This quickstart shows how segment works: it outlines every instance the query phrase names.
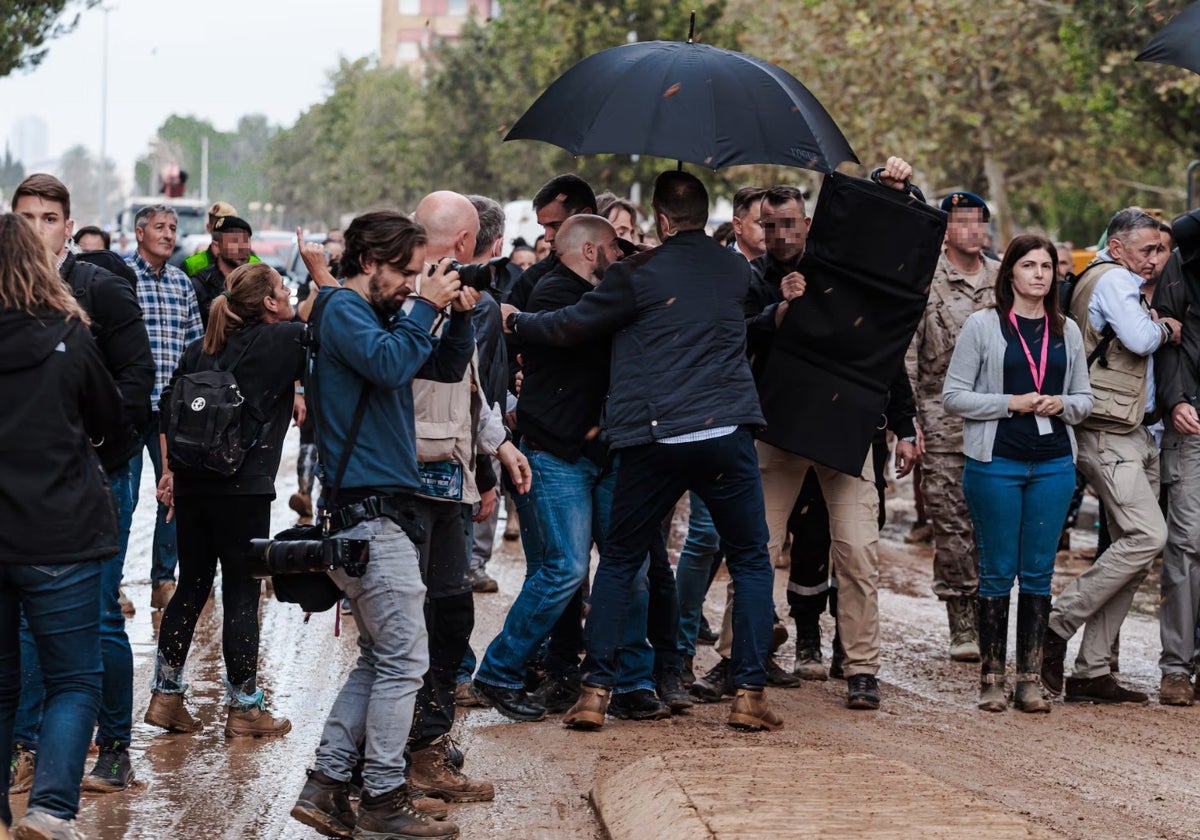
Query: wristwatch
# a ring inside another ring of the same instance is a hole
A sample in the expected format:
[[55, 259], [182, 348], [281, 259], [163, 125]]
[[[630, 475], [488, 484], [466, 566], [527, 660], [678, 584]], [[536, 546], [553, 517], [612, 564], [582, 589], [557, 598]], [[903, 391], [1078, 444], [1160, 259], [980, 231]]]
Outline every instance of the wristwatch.
[[505, 320], [505, 328], [511, 333], [516, 334], [517, 322], [518, 316], [522, 313], [515, 311], [510, 313]]
[[917, 439], [915, 435], [911, 435], [900, 438], [901, 441], [912, 445], [916, 445]]

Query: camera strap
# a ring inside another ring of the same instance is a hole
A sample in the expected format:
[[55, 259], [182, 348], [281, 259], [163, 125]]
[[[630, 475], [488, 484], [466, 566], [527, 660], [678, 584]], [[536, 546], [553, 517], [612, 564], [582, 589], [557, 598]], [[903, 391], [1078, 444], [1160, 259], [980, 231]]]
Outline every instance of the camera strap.
[[[334, 508], [348, 464], [352, 450], [356, 442], [369, 401], [371, 386], [369, 382], [363, 383], [342, 454], [334, 476], [334, 480], [320, 514], [324, 536], [328, 537], [330, 530], [329, 510]], [[310, 337], [308, 348], [308, 386], [316, 403], [320, 402], [319, 378], [316, 374], [316, 365], [320, 344], [320, 321], [325, 306], [333, 295], [340, 291], [351, 291], [343, 287], [335, 290], [323, 298], [318, 297], [310, 313], [309, 323]], [[313, 413], [314, 421], [314, 434], [319, 452], [323, 450], [322, 441], [322, 425], [319, 411]]]

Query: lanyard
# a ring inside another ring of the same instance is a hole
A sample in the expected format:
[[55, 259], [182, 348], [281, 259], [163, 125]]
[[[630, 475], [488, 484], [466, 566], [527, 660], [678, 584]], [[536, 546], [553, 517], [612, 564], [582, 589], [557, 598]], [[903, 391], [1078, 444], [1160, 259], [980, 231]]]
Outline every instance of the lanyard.
[[1040, 366], [1035, 365], [1032, 354], [1019, 328], [1015, 313], [1010, 309], [1009, 318], [1023, 349], [1029, 365], [1036, 392], [1041, 393], [1047, 369], [1049, 340], [1048, 331], [1048, 314], [1044, 316], [1044, 329], [1042, 339]]

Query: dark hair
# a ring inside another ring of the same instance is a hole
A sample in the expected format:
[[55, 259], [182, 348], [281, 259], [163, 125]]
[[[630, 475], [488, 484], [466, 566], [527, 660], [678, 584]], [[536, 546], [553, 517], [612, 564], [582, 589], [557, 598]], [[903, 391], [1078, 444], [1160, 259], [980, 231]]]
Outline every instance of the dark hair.
[[505, 223], [505, 214], [501, 205], [493, 199], [480, 195], [468, 195], [467, 197], [477, 212], [479, 219], [479, 231], [476, 238], [473, 256], [479, 256], [499, 239], [503, 238]]
[[1043, 300], [1051, 334], [1055, 336], [1063, 336], [1064, 318], [1060, 305], [1059, 288], [1060, 280], [1057, 275], [1057, 249], [1049, 239], [1039, 234], [1027, 233], [1014, 238], [1006, 249], [995, 283], [995, 307], [999, 314], [1002, 328], [1006, 333], [1011, 330], [1008, 319], [1014, 303], [1013, 273], [1016, 263], [1032, 251], [1041, 249], [1047, 252], [1054, 267], [1054, 278]]
[[541, 209], [561, 198], [565, 210], [571, 215], [585, 211], [594, 211], [596, 207], [596, 197], [590, 185], [580, 176], [566, 172], [553, 178], [540, 188], [533, 198], [533, 206], [536, 211]]
[[25, 178], [13, 193], [11, 206], [14, 210], [19, 199], [26, 196], [38, 197], [48, 201], [58, 202], [62, 207], [65, 219], [71, 218], [71, 207], [69, 191], [63, 182], [52, 175], [44, 173], [35, 173]]
[[76, 244], [79, 244], [82, 237], [90, 235], [98, 236], [102, 239], [105, 249], [111, 249], [111, 238], [110, 234], [97, 226], [91, 225], [80, 228], [75, 232], [73, 237]]
[[665, 214], [668, 220], [680, 230], [692, 230], [701, 228], [707, 223], [709, 202], [707, 190], [699, 179], [689, 173], [677, 170], [670, 170], [660, 173], [656, 179], [653, 194], [652, 203], [657, 212]]
[[773, 207], [779, 207], [790, 201], [795, 201], [803, 211], [805, 204], [804, 193], [800, 188], [788, 185], [777, 185], [766, 190], [762, 195], [763, 202]]
[[342, 276], [351, 278], [364, 273], [364, 264], [368, 262], [391, 265], [403, 268], [407, 266], [416, 248], [426, 244], [426, 234], [423, 227], [398, 211], [383, 210], [368, 212], [356, 217], [344, 232], [345, 248], [340, 263]]
[[761, 200], [766, 192], [766, 190], [762, 188], [754, 186], [747, 186], [739, 189], [735, 194], [732, 201], [734, 217], [742, 218], [748, 213], [753, 204]]
[[213, 356], [222, 351], [226, 345], [230, 333], [261, 322], [265, 311], [263, 300], [273, 295], [275, 288], [273, 278], [276, 273], [268, 264], [259, 262], [243, 265], [231, 272], [225, 283], [226, 291], [214, 298], [210, 306], [208, 324], [204, 340], [203, 351]]
[[734, 237], [734, 230], [732, 222], [724, 222], [718, 226], [711, 237], [722, 245], [727, 245]]
[[617, 210], [625, 210], [630, 216], [633, 223], [637, 226], [639, 214], [637, 209], [632, 202], [611, 192], [606, 192], [597, 196], [596, 214], [611, 221], [611, 214]]

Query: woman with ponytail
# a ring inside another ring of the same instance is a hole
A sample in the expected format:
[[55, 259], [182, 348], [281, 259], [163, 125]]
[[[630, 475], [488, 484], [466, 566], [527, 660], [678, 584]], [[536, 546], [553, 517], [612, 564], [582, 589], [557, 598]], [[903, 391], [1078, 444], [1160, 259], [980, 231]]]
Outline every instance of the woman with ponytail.
[[267, 711], [257, 677], [259, 630], [257, 613], [261, 583], [249, 573], [248, 551], [250, 539], [269, 537], [270, 515], [282, 444], [292, 416], [295, 383], [301, 376], [304, 363], [304, 324], [295, 321], [288, 291], [276, 271], [261, 262], [237, 267], [228, 277], [225, 291], [212, 302], [206, 336], [187, 347], [161, 402], [162, 432], [166, 433], [172, 391], [180, 376], [218, 367], [233, 374], [243, 397], [242, 430], [247, 455], [235, 475], [226, 478], [215, 473], [175, 472], [167, 457], [164, 433], [164, 471], [157, 496], [177, 521], [179, 552], [179, 585], [161, 621], [153, 694], [145, 722], [176, 732], [194, 732], [202, 726], [183, 705], [183, 669], [198, 618], [212, 590], [218, 561], [222, 570], [223, 629], [222, 634], [228, 709], [225, 727], [226, 737], [281, 735], [291, 730], [290, 722]]

